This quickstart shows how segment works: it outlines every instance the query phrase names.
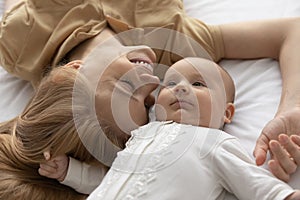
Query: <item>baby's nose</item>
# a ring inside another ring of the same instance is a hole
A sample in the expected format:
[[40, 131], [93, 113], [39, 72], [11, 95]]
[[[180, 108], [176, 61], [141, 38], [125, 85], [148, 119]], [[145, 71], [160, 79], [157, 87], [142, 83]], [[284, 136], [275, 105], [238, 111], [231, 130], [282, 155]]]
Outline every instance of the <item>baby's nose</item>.
[[183, 83], [179, 84], [175, 87], [175, 93], [180, 94], [188, 93], [189, 91], [189, 89], [187, 85]]

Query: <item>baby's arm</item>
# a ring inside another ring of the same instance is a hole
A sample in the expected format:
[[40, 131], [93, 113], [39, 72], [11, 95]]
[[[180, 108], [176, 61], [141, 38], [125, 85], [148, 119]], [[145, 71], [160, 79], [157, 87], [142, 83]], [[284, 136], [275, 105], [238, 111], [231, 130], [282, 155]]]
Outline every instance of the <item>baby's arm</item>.
[[[107, 171], [105, 167], [101, 165], [89, 165], [83, 162], [81, 162], [73, 158], [65, 156], [58, 156], [50, 160], [45, 157], [47, 161], [41, 164], [40, 165], [39, 173], [43, 176], [56, 179], [63, 184], [73, 188], [78, 192], [85, 194], [90, 194], [101, 182], [103, 178]], [[61, 174], [65, 174], [62, 179], [58, 179]], [[62, 162], [55, 162], [60, 160], [65, 160]], [[69, 162], [65, 165], [65, 161]]]
[[238, 140], [233, 140], [229, 140], [223, 141], [221, 145], [217, 149], [214, 158], [213, 166], [215, 166], [215, 172], [219, 175], [222, 185], [230, 192], [234, 193], [238, 199], [243, 199], [247, 198], [256, 199], [295, 199], [299, 196], [299, 192], [292, 189], [290, 186], [276, 178], [267, 170], [262, 168], [255, 165], [255, 163], [247, 153], [242, 147]]
[[67, 174], [65, 178], [61, 183], [65, 185], [69, 186], [73, 188], [80, 193], [89, 194], [100, 184], [107, 171], [107, 169], [102, 166], [98, 165], [90, 165], [86, 163], [82, 162], [70, 157], [69, 160], [70, 158], [69, 166]]

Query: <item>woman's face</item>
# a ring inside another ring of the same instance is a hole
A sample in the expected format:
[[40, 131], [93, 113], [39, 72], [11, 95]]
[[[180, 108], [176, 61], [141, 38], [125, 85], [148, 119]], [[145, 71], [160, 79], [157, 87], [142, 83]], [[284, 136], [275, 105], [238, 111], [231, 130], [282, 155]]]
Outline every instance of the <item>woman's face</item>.
[[130, 51], [123, 54], [111, 62], [103, 72], [99, 80], [95, 98], [96, 113], [99, 121], [105, 124], [112, 125], [111, 130], [116, 134], [120, 136], [124, 133], [130, 134], [130, 131], [148, 122], [148, 107], [154, 104], [154, 99], [151, 93], [156, 88], [159, 83], [159, 79], [153, 75], [153, 64], [156, 58], [154, 52], [149, 48], [137, 48], [135, 49], [131, 47]]
[[125, 46], [121, 44], [119, 40], [112, 36], [111, 31], [103, 31], [100, 35], [81, 45], [72, 52], [71, 59], [83, 59], [83, 65], [80, 69], [80, 73], [82, 73], [88, 78], [90, 86], [95, 95], [95, 109], [96, 117], [103, 131], [107, 133], [107, 129], [114, 135], [122, 141], [125, 141], [129, 136], [131, 131], [139, 126], [148, 123], [148, 108], [154, 104], [154, 99], [151, 93], [155, 90], [159, 83], [158, 77], [153, 76], [153, 64], [156, 60], [156, 56], [152, 50], [146, 46]]

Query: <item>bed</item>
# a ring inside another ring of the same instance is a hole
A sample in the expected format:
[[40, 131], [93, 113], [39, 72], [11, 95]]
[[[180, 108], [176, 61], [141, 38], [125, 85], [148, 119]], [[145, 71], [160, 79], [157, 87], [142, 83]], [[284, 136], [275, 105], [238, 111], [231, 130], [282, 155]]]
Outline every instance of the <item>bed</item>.
[[[234, 118], [233, 123], [225, 127], [226, 131], [239, 138], [251, 156], [255, 145], [256, 138], [259, 136], [260, 132], [266, 123], [274, 117], [279, 102], [281, 93], [281, 79], [279, 67], [277, 62], [271, 59], [259, 59], [257, 60], [224, 60], [220, 63], [232, 76], [236, 85], [236, 112]], [[216, 24], [240, 21], [261, 19], [278, 18], [300, 16], [300, 1], [292, 0], [287, 1], [281, 0], [255, 0], [249, 1], [227, 0], [221, 1], [203, 0], [199, 1], [189, 0], [184, 0], [185, 9], [189, 15], [211, 24]], [[300, 188], [300, 170], [299, 168], [288, 183], [294, 187]]]
[[[236, 86], [236, 113], [232, 124], [226, 126], [225, 130], [233, 135], [237, 136], [251, 156], [257, 138], [261, 130], [268, 121], [273, 118], [280, 99], [281, 89], [281, 79], [278, 64], [276, 61], [269, 59], [260, 59], [258, 60], [223, 60], [220, 64], [227, 69], [234, 79]], [[185, 9], [189, 15], [200, 19], [210, 24], [214, 24], [248, 20], [272, 18], [296, 16], [300, 16], [300, 1], [294, 0], [254, 0], [250, 1], [228, 0], [219, 1], [215, 0], [184, 0]], [[10, 119], [20, 113], [32, 95], [33, 90], [30, 83], [19, 79], [12, 76], [0, 67], [0, 92], [1, 96], [0, 101], [0, 121], [4, 121]], [[290, 181], [290, 185], [300, 188], [300, 170], [298, 170]]]

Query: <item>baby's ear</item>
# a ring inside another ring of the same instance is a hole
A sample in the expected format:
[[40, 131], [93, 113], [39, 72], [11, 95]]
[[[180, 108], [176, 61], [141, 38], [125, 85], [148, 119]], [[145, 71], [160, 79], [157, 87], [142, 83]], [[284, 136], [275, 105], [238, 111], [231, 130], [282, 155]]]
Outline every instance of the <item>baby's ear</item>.
[[224, 123], [231, 123], [233, 116], [234, 116], [235, 108], [233, 103], [227, 103], [226, 105], [226, 109], [224, 115]]

